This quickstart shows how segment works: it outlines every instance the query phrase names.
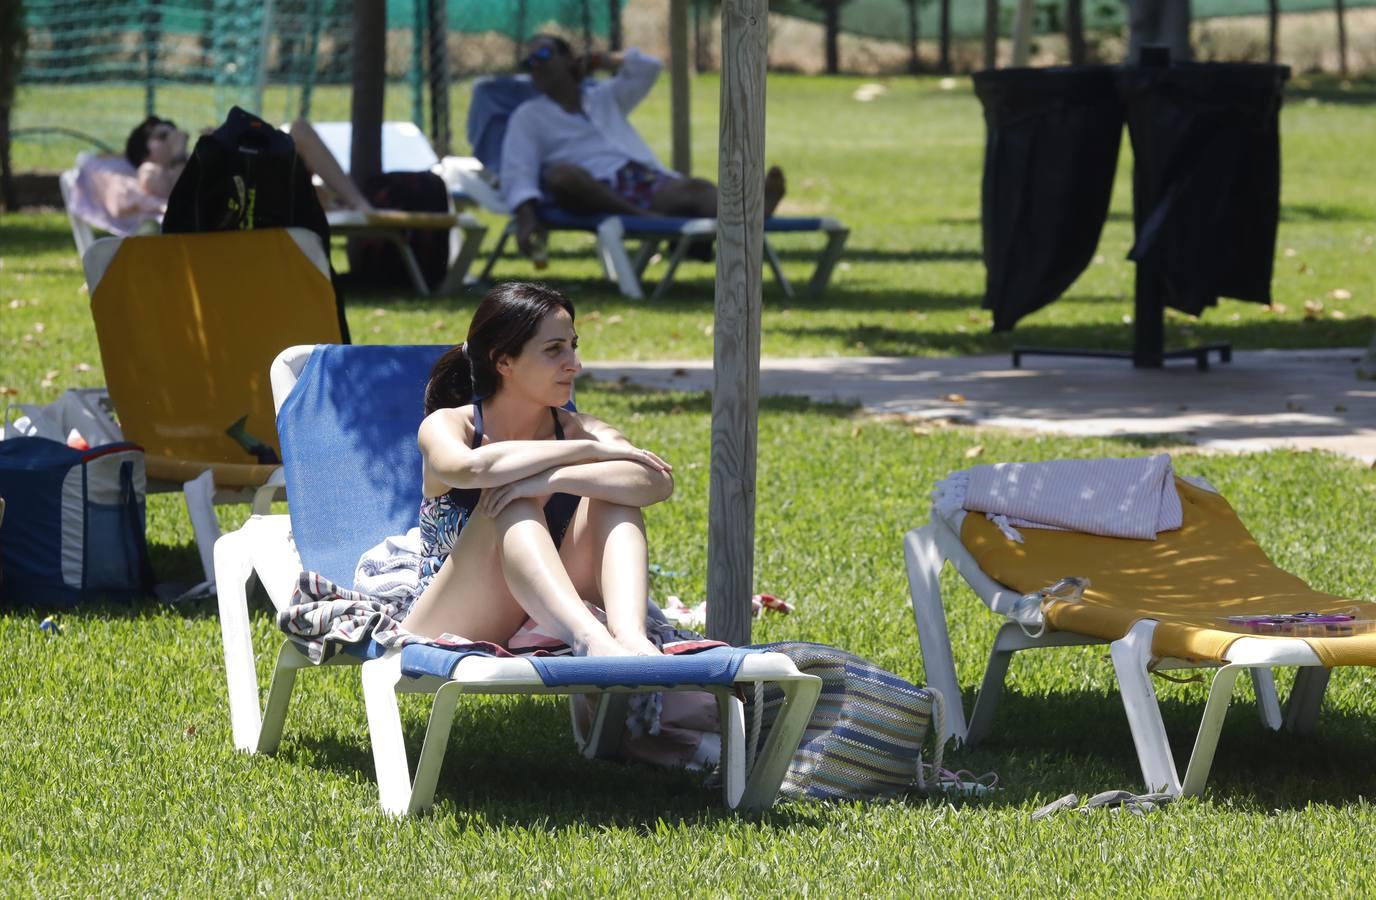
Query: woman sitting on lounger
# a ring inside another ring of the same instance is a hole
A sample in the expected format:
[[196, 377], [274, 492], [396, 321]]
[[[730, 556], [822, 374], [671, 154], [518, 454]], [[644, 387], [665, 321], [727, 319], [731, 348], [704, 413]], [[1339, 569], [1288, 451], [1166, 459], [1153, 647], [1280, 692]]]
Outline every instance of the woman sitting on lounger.
[[[506, 283], [489, 291], [475, 313], [465, 343], [446, 352], [435, 364], [425, 394], [426, 417], [417, 435], [424, 462], [420, 525], [423, 548], [421, 592], [401, 627], [426, 638], [449, 633], [505, 645], [528, 617], [583, 655], [652, 655], [660, 652], [645, 634], [648, 556], [641, 508], [666, 499], [674, 490], [669, 465], [652, 452], [635, 447], [616, 429], [594, 417], [566, 410], [580, 368], [572, 303], [560, 293], [542, 284]], [[588, 604], [605, 611], [606, 625]]]

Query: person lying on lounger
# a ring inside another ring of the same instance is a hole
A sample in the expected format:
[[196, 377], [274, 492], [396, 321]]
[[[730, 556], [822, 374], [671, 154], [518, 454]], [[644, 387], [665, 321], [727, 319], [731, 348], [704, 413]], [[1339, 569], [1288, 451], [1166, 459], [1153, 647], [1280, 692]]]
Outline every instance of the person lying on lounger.
[[610, 424], [566, 409], [580, 368], [572, 302], [543, 284], [503, 283], [488, 291], [475, 313], [465, 342], [443, 354], [434, 366], [425, 392], [425, 418], [417, 435], [423, 459], [423, 494], [419, 514], [423, 556], [419, 593], [401, 627], [431, 639], [448, 634], [505, 645], [528, 617], [583, 655], [658, 655], [645, 630], [648, 563], [642, 508], [666, 499], [673, 491], [672, 468], [655, 453], [635, 446]]
[[[664, 167], [626, 117], [650, 91], [663, 66], [659, 60], [632, 48], [622, 53], [594, 54], [584, 59], [576, 58], [567, 42], [557, 36], [538, 35], [531, 40], [523, 63], [540, 95], [520, 105], [510, 117], [502, 147], [500, 178], [505, 202], [516, 214], [518, 247], [528, 255], [544, 243], [545, 231], [536, 212], [536, 203], [545, 197], [572, 213], [715, 217], [717, 210], [717, 186], [705, 179], [682, 176]], [[778, 166], [770, 168], [765, 179], [765, 216], [771, 215], [785, 193], [785, 178]], [[593, 83], [583, 80], [599, 67], [616, 72], [613, 78]]]

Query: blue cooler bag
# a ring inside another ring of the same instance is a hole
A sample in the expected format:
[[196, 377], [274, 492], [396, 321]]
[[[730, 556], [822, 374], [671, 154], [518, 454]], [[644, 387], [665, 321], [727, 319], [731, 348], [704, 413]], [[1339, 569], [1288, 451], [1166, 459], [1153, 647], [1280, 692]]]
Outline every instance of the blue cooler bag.
[[24, 437], [0, 441], [0, 495], [6, 502], [6, 513], [0, 525], [0, 600], [9, 605], [70, 606], [99, 597], [131, 598], [151, 591], [152, 579], [145, 537], [145, 508], [146, 478], [142, 448], [123, 441], [80, 451], [46, 438]]

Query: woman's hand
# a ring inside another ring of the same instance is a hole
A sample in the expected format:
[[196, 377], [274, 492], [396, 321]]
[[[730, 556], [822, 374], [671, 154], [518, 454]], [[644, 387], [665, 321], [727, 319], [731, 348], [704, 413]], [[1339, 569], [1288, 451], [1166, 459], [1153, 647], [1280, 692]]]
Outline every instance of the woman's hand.
[[629, 444], [615, 444], [598, 442], [595, 447], [595, 452], [599, 461], [617, 460], [627, 460], [639, 463], [654, 471], [668, 473], [672, 471], [672, 466], [650, 450], [635, 447]]
[[544, 471], [507, 484], [484, 489], [481, 494], [475, 511], [480, 512], [490, 517], [494, 518], [516, 499], [539, 497], [551, 492], [549, 481], [549, 471]]

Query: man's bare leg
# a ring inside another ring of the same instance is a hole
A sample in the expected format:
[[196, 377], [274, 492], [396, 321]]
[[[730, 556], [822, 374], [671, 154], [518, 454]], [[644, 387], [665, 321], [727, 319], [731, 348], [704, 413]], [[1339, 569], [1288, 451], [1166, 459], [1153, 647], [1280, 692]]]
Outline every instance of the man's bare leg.
[[[699, 178], [680, 178], [667, 183], [656, 192], [651, 202], [651, 211], [668, 216], [693, 217], [716, 217], [718, 207], [718, 190], [712, 182]], [[786, 181], [780, 166], [772, 166], [766, 174], [764, 184], [765, 218], [773, 215], [786, 192]]]
[[558, 206], [572, 213], [588, 214], [609, 213], [625, 215], [646, 215], [645, 211], [616, 193], [609, 185], [594, 178], [585, 170], [573, 164], [560, 163], [548, 166], [542, 173], [542, 180], [547, 191]]

